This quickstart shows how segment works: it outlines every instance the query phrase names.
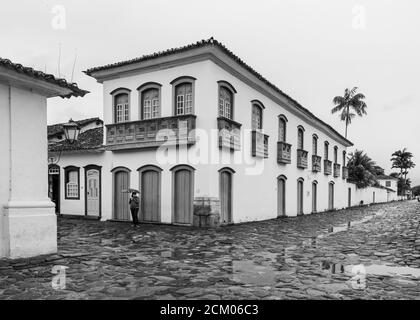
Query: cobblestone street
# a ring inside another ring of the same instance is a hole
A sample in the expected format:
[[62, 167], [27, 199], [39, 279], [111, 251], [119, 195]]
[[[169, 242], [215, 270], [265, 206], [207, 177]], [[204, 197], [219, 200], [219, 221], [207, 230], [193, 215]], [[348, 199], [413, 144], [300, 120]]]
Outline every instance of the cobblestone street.
[[[59, 219], [59, 254], [16, 261], [0, 260], [0, 299], [7, 299], [354, 299], [420, 299], [420, 203], [412, 201], [377, 205], [329, 213], [259, 222], [208, 230], [158, 225], [144, 225], [133, 229], [130, 224], [63, 219]], [[52, 268], [56, 265], [66, 266], [66, 290], [56, 290], [52, 288]], [[361, 281], [360, 289], [354, 288], [353, 266], [363, 264], [366, 271], [366, 285]]]

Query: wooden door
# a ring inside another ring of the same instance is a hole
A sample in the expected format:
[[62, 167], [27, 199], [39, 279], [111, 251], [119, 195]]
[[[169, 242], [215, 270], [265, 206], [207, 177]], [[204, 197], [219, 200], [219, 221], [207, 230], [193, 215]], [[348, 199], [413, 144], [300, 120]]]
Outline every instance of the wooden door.
[[100, 171], [96, 169], [89, 169], [86, 173], [85, 187], [86, 195], [86, 215], [93, 216], [100, 216]]
[[141, 205], [140, 220], [146, 222], [161, 222], [160, 213], [160, 201], [161, 197], [160, 192], [161, 189], [160, 184], [160, 172], [153, 170], [146, 170], [141, 172], [141, 179], [140, 183], [141, 189]]
[[129, 197], [130, 195], [128, 191], [129, 189], [129, 173], [126, 171], [118, 171], [114, 173], [114, 208], [113, 217], [115, 220], [130, 221], [132, 220], [129, 208]]
[[313, 183], [312, 186], [312, 213], [316, 213], [317, 211], [317, 183]]
[[329, 210], [333, 210], [334, 208], [334, 185], [333, 183], [329, 183], [328, 202], [329, 205], [328, 206]]
[[178, 169], [174, 174], [174, 223], [179, 224], [192, 224], [193, 208], [193, 172], [187, 169]]
[[299, 215], [303, 215], [303, 181], [301, 180], [298, 181], [297, 190], [297, 214]]
[[228, 171], [220, 171], [220, 188], [221, 210], [221, 224], [227, 224], [232, 222], [232, 173]]
[[353, 206], [350, 204], [352, 203], [351, 200], [351, 188], [348, 188], [348, 207], [349, 207]]
[[286, 192], [286, 180], [283, 178], [278, 178], [277, 184], [278, 184], [277, 188], [278, 210], [278, 215], [279, 217], [287, 215], [286, 214], [285, 210]]

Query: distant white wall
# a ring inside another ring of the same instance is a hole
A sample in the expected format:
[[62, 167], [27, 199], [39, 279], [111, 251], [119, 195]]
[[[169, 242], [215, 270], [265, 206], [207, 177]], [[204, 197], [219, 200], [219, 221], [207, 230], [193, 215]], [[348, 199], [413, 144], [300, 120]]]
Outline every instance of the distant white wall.
[[9, 197], [10, 179], [10, 156], [9, 152], [10, 144], [10, 128], [9, 97], [9, 87], [5, 85], [0, 84], [0, 154], [1, 152], [0, 161], [0, 257], [5, 256], [8, 245], [6, 234], [6, 223], [4, 219], [5, 212], [4, 206], [8, 201]]

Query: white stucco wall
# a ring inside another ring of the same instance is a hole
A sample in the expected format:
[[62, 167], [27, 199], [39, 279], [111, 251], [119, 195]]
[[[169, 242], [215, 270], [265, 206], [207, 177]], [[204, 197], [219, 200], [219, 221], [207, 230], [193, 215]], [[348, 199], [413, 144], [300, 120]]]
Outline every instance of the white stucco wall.
[[[268, 98], [212, 62], [204, 61], [152, 72], [137, 74], [104, 82], [104, 124], [113, 123], [111, 92], [118, 88], [126, 88], [131, 90], [130, 97], [131, 104], [130, 117], [132, 121], [139, 120], [139, 95], [137, 88], [146, 82], [156, 82], [161, 84], [161, 117], [173, 116], [172, 89], [171, 81], [181, 76], [191, 76], [195, 78], [195, 109], [197, 129], [204, 130], [204, 136], [193, 146], [188, 149], [188, 155], [209, 154], [208, 158], [179, 160], [174, 163], [159, 163], [156, 158], [156, 149], [139, 149], [131, 151], [107, 152], [100, 155], [63, 155], [60, 166], [74, 165], [80, 167], [90, 164], [102, 165], [102, 220], [112, 219], [112, 169], [121, 166], [130, 169], [130, 187], [139, 189], [139, 176], [137, 169], [145, 165], [157, 165], [163, 170], [161, 174], [161, 218], [163, 223], [172, 223], [172, 173], [169, 169], [178, 164], [188, 164], [196, 168], [194, 193], [195, 197], [219, 197], [219, 170], [224, 167], [229, 167], [236, 171], [233, 177], [233, 219], [235, 223], [276, 218], [278, 210], [277, 205], [277, 177], [283, 175], [287, 177], [286, 188], [286, 215], [297, 216], [297, 178], [304, 178], [304, 214], [312, 213], [312, 183], [317, 180], [318, 184], [317, 212], [325, 211], [328, 207], [328, 184], [334, 181], [334, 208], [339, 209], [348, 207], [348, 188], [351, 188], [351, 206], [359, 205], [361, 200], [366, 204], [373, 202], [373, 192], [375, 192], [375, 202], [387, 202], [387, 193], [385, 189], [369, 188], [358, 191], [353, 184], [349, 184], [341, 177], [326, 176], [322, 165], [322, 172], [312, 174], [312, 134], [318, 134], [318, 155], [324, 160], [324, 141], [329, 141], [329, 160], [334, 161], [334, 146], [338, 147], [338, 164], [343, 165], [342, 155], [345, 148], [338, 141]], [[219, 149], [217, 139], [218, 95], [218, 80], [228, 81], [237, 91], [235, 97], [234, 120], [242, 124], [242, 150], [233, 152]], [[269, 135], [269, 159], [263, 159], [251, 157], [251, 101], [257, 99], [264, 103], [263, 124], [264, 132]], [[287, 117], [287, 142], [292, 144], [292, 163], [287, 165], [277, 164], [278, 117], [281, 113]], [[62, 191], [61, 214], [84, 214], [84, 172], [81, 168], [81, 200], [65, 200]], [[297, 136], [297, 125], [304, 126], [304, 149], [308, 151], [308, 168], [304, 170], [297, 168], [296, 162]], [[220, 161], [210, 161], [214, 158], [219, 159], [234, 154], [236, 158], [232, 163], [224, 163]], [[206, 135], [216, 134], [210, 145], [200, 143], [208, 141]]]
[[24, 257], [55, 252], [57, 248], [56, 231], [56, 216], [54, 215], [53, 204], [48, 198], [46, 177], [47, 173], [47, 126], [46, 97], [32, 91], [12, 86], [1, 86], [0, 90], [1, 116], [1, 161], [0, 165], [1, 169], [0, 206], [2, 211], [3, 239], [3, 254], [12, 258]]
[[0, 257], [5, 256], [8, 245], [6, 233], [6, 222], [4, 218], [5, 212], [4, 206], [8, 201], [9, 197], [10, 177], [10, 157], [9, 153], [10, 143], [9, 100], [9, 87], [5, 85], [0, 84], [0, 150], [2, 155], [0, 157]]

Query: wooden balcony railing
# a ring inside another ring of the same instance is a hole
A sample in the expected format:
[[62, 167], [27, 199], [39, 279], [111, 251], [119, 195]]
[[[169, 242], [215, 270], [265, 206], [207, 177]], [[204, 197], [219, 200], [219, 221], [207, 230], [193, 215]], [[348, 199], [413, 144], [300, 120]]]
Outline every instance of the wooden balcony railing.
[[306, 169], [308, 166], [308, 151], [300, 149], [298, 149], [297, 152], [297, 167], [302, 169]]
[[269, 136], [262, 133], [262, 132], [253, 130], [255, 131], [250, 132], [252, 133], [252, 157], [268, 158], [268, 140]]
[[219, 139], [219, 148], [227, 148], [231, 150], [241, 150], [241, 124], [229, 119], [220, 116], [217, 120], [218, 121]]
[[106, 141], [107, 150], [118, 150], [144, 148], [159, 147], [164, 143], [177, 145], [178, 144], [195, 144], [195, 135], [191, 136], [191, 131], [196, 129], [196, 115], [182, 115], [178, 116], [158, 118], [106, 125], [107, 130]]
[[344, 179], [348, 179], [349, 171], [348, 172], [348, 167], [344, 166], [342, 168], [342, 178]]
[[340, 177], [341, 169], [341, 165], [336, 163], [334, 163], [334, 176], [335, 178]]
[[332, 171], [332, 161], [328, 160], [324, 160], [324, 174], [327, 175], [331, 175]]
[[315, 172], [321, 172], [322, 168], [321, 167], [321, 156], [313, 155], [312, 156], [312, 171]]
[[281, 141], [278, 141], [277, 146], [277, 162], [283, 164], [290, 164], [291, 162], [291, 144]]

